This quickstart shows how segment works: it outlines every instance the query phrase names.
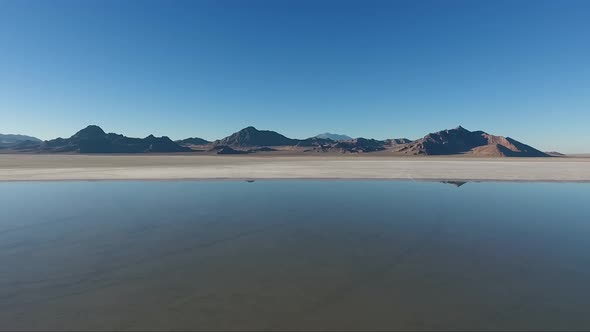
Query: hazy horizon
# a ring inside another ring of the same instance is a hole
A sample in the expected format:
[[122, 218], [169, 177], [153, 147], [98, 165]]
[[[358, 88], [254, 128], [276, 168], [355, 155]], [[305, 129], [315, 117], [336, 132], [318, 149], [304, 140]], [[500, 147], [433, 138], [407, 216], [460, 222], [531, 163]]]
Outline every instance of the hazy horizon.
[[92, 123], [108, 131], [141, 138], [151, 134], [179, 139], [195, 136], [210, 140], [219, 139], [248, 126], [275, 131], [292, 138], [305, 138], [326, 132], [378, 139], [407, 137], [414, 140], [432, 132], [462, 126], [469, 129], [510, 137], [544, 151], [555, 150], [566, 153], [588, 153], [590, 141], [590, 52], [589, 1], [503, 1], [483, 2], [461, 1], [99, 1], [6, 1], [0, 2], [0, 133], [29, 135], [45, 139], [69, 136]]

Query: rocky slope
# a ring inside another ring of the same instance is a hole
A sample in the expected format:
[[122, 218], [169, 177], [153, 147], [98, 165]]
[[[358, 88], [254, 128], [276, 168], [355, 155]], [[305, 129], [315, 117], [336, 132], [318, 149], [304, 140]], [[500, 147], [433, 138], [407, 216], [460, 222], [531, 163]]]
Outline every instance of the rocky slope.
[[218, 146], [248, 147], [257, 146], [293, 146], [298, 144], [299, 140], [288, 138], [276, 132], [267, 130], [259, 130], [251, 126], [243, 129], [229, 136], [217, 141], [213, 142], [213, 145]]
[[405, 138], [396, 138], [392, 139], [386, 139], [383, 143], [387, 146], [394, 146], [411, 143], [412, 141], [412, 140]]
[[405, 154], [414, 155], [443, 155], [470, 154], [482, 156], [505, 157], [546, 157], [548, 155], [532, 147], [507, 137], [491, 135], [482, 131], [470, 131], [460, 126], [454, 129], [440, 131], [435, 133], [431, 133], [422, 138], [412, 142], [395, 147], [394, 151]]

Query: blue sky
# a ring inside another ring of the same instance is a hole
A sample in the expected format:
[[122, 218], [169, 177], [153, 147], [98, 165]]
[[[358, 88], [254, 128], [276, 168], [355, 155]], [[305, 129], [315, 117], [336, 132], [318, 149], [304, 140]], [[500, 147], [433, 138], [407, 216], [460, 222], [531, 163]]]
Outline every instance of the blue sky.
[[284, 0], [264, 1], [53, 1], [1, 0], [0, 5], [0, 132], [36, 135], [44, 139], [70, 135], [87, 124], [98, 124], [108, 131], [134, 136], [167, 135], [174, 139], [192, 136], [217, 139], [249, 125], [276, 130], [290, 137], [303, 138], [327, 131], [380, 139], [396, 137], [419, 138], [428, 132], [459, 126], [509, 136], [543, 149], [570, 152], [590, 152], [590, 1], [288, 1]]

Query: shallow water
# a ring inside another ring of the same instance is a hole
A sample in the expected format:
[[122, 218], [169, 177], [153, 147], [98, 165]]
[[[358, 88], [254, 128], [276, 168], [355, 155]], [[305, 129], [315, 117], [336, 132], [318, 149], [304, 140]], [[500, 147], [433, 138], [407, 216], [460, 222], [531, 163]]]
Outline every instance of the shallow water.
[[258, 181], [249, 182], [82, 182], [0, 183], [0, 330], [68, 329], [85, 330], [115, 329], [168, 330], [191, 329], [277, 329], [392, 330], [469, 329], [590, 330], [590, 185], [569, 183], [468, 183], [459, 187], [443, 183], [380, 181]]

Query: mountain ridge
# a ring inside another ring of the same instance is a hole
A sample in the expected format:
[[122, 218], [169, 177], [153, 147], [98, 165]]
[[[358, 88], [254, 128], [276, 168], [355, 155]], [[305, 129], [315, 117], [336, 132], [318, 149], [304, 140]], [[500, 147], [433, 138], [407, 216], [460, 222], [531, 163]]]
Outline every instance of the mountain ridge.
[[482, 131], [470, 131], [460, 126], [453, 129], [447, 129], [433, 133], [429, 133], [422, 138], [406, 144], [401, 145], [396, 151], [401, 153], [413, 155], [441, 155], [472, 154], [484, 156], [511, 157], [547, 157], [550, 156], [530, 146], [508, 137], [492, 135]]
[[24, 147], [20, 146], [14, 148], [29, 152], [66, 153], [146, 153], [157, 152], [161, 153], [174, 152], [187, 152], [191, 150], [181, 146], [171, 140], [167, 136], [157, 137], [150, 135], [144, 138], [133, 138], [118, 134], [104, 132], [99, 126], [93, 125], [89, 125], [68, 138], [58, 138], [41, 142], [37, 144]]
[[[465, 154], [490, 157], [549, 157], [550, 155], [509, 137], [492, 135], [482, 131], [470, 131], [460, 126], [453, 129], [447, 129], [430, 133], [419, 139], [396, 138], [383, 140], [360, 138], [345, 140], [333, 140], [329, 138], [313, 137], [305, 139], [292, 139], [272, 130], [259, 130], [252, 126], [244, 128], [226, 137], [212, 142], [196, 137], [173, 141], [166, 136], [158, 137], [150, 135], [144, 138], [131, 138], [121, 134], [107, 133], [98, 126], [89, 125], [68, 138], [58, 138], [46, 141], [34, 141], [26, 140], [0, 147], [4, 151], [40, 153], [140, 153], [199, 152], [216, 152], [220, 154], [231, 154], [288, 151], [293, 152], [376, 153], [398, 155], [454, 155]], [[202, 146], [197, 149], [191, 149], [191, 146]]]

